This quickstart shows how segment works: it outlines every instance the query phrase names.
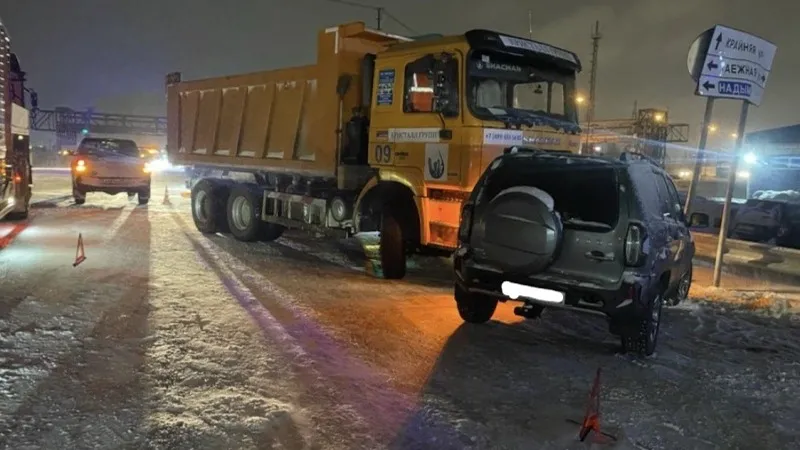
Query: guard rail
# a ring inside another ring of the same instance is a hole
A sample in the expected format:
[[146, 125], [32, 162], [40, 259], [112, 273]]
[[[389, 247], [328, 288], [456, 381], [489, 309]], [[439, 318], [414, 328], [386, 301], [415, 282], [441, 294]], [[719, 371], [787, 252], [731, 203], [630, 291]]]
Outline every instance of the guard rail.
[[[727, 271], [758, 278], [778, 282], [800, 283], [800, 250], [791, 249], [732, 239], [727, 239], [723, 262], [723, 268]], [[708, 263], [714, 263], [718, 241], [718, 234], [693, 233], [695, 244], [695, 259]]]

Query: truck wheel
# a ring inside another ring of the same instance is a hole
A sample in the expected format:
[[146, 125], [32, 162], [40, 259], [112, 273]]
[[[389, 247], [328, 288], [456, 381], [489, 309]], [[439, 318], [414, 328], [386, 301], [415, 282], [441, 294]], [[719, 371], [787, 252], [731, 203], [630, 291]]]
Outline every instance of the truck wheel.
[[261, 204], [260, 199], [256, 192], [250, 186], [243, 184], [236, 184], [231, 190], [227, 203], [227, 220], [231, 234], [239, 241], [248, 242], [255, 241], [262, 237]]
[[498, 300], [484, 295], [470, 293], [458, 285], [456, 285], [454, 291], [454, 295], [460, 317], [466, 322], [476, 324], [481, 324], [490, 320], [494, 313], [498, 304]]
[[621, 334], [622, 349], [624, 353], [635, 353], [641, 356], [650, 356], [654, 353], [656, 348], [662, 314], [663, 298], [663, 289], [660, 289], [653, 297], [643, 313], [627, 325]]
[[381, 222], [380, 241], [380, 257], [384, 278], [389, 279], [402, 279], [406, 273], [406, 245], [401, 224], [390, 211], [384, 211]]
[[138, 204], [141, 205], [146, 205], [150, 202], [149, 201], [151, 193], [151, 189], [149, 185], [148, 187], [138, 192]]
[[201, 233], [210, 234], [225, 231], [227, 228], [225, 195], [221, 188], [228, 186], [219, 186], [207, 179], [203, 179], [196, 183], [191, 193], [191, 203], [192, 217], [196, 227]]

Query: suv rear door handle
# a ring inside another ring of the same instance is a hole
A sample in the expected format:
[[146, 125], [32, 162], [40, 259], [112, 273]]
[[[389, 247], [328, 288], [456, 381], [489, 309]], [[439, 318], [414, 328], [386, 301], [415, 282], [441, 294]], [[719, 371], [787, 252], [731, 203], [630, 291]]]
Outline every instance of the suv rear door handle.
[[614, 253], [606, 253], [596, 250], [592, 250], [594, 251], [589, 251], [584, 254], [585, 257], [598, 261], [614, 261]]

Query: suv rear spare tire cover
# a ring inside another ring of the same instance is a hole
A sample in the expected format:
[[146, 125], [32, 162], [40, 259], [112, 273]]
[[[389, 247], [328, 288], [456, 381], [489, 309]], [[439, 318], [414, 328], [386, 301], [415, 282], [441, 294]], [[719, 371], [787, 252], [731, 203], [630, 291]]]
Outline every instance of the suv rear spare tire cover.
[[500, 192], [490, 203], [484, 215], [485, 231], [483, 242], [483, 248], [488, 259], [507, 271], [527, 274], [541, 272], [553, 263], [559, 252], [563, 236], [563, 226], [559, 217], [553, 210], [554, 203], [552, 197], [544, 191], [533, 187], [517, 186]]

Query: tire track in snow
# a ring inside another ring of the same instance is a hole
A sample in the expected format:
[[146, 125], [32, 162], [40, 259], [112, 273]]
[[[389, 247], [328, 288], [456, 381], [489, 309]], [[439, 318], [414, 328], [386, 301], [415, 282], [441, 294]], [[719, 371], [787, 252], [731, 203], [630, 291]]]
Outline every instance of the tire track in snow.
[[5, 424], [16, 412], [19, 407], [37, 388], [40, 382], [48, 378], [56, 366], [58, 360], [77, 347], [88, 337], [100, 319], [110, 299], [119, 294], [119, 287], [107, 285], [103, 286], [96, 285], [88, 292], [78, 290], [70, 295], [66, 307], [61, 304], [52, 305], [48, 302], [29, 297], [24, 300], [7, 320], [0, 320], [0, 341], [3, 345], [0, 351], [0, 393], [4, 400], [0, 404], [0, 430], [9, 429]]
[[[312, 376], [312, 389], [324, 391], [326, 397], [335, 400], [331, 405], [345, 405], [359, 419], [349, 424], [365, 429], [381, 442], [391, 441], [418, 409], [417, 400], [394, 389], [386, 375], [377, 372], [355, 356], [349, 354], [343, 344], [339, 344], [304, 312], [300, 301], [209, 240], [196, 237], [182, 218], [177, 213], [173, 217], [183, 229], [188, 239], [204, 253], [203, 257], [209, 265], [218, 269], [223, 282], [246, 309], [252, 308], [251, 314], [269, 329], [278, 334], [301, 369]], [[264, 294], [273, 302], [291, 314], [291, 323], [284, 327], [249, 288], [247, 284], [257, 287], [256, 291]], [[430, 440], [440, 439], [454, 432], [437, 426], [419, 432], [431, 434]], [[324, 381], [331, 382], [333, 386], [325, 385]], [[376, 448], [373, 444], [367, 448]]]
[[[71, 351], [87, 337], [101, 319], [110, 298], [121, 295], [121, 286], [92, 282], [89, 292], [80, 289], [70, 292], [66, 305], [60, 296], [64, 293], [57, 293], [50, 287], [63, 281], [58, 273], [44, 267], [42, 274], [52, 273], [48, 283], [41, 285], [18, 303], [6, 319], [0, 319], [0, 392], [4, 400], [0, 405], [0, 425], [8, 421], [29, 395], [36, 390], [39, 383], [49, 377], [64, 354]], [[102, 242], [105, 246], [117, 235], [133, 212], [133, 208], [123, 208], [120, 213], [106, 230]], [[78, 219], [87, 219], [81, 214]], [[57, 297], [47, 299], [48, 295]], [[0, 430], [8, 428], [1, 425]]]

